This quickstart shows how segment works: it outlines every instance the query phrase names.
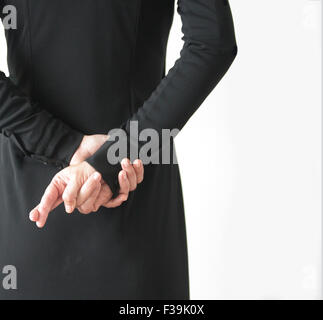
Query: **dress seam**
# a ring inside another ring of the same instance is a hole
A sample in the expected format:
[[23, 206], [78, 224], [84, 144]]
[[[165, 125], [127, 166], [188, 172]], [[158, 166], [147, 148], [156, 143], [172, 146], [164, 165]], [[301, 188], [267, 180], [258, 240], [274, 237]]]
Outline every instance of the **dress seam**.
[[[36, 105], [33, 97], [34, 97], [36, 85], [35, 78], [34, 66], [33, 51], [32, 41], [31, 28], [31, 17], [30, 0], [26, 0], [26, 14], [28, 23], [27, 24], [27, 28], [28, 40], [27, 40], [29, 47], [29, 54], [30, 76], [31, 81], [30, 94], [30, 101], [32, 106]], [[48, 157], [44, 156], [42, 161], [45, 165], [53, 159], [48, 159]], [[48, 148], [48, 145], [47, 145], [43, 151], [45, 154]], [[30, 158], [35, 159], [35, 157], [31, 155], [30, 154]], [[38, 108], [38, 101], [36, 104]]]
[[136, 55], [137, 51], [138, 36], [139, 32], [138, 33], [139, 27], [141, 12], [141, 10], [142, 0], [138, 0], [137, 11], [136, 16], [135, 35], [134, 45], [130, 66], [130, 110], [131, 116], [135, 113], [134, 98], [134, 90], [133, 83], [135, 60]]
[[30, 63], [31, 81], [31, 91], [32, 95], [34, 94], [35, 86], [34, 74], [33, 55], [33, 51], [31, 37], [31, 20], [30, 9], [30, 5], [29, 0], [26, 0], [26, 5], [28, 24], [28, 37], [29, 53], [30, 57], [29, 58], [30, 60], [29, 65]]

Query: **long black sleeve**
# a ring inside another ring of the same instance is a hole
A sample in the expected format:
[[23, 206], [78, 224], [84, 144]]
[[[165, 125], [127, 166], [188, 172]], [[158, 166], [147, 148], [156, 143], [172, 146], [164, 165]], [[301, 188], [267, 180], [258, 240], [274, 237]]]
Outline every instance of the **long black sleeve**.
[[[233, 22], [230, 7], [227, 0], [178, 0], [178, 11], [182, 18], [184, 47], [181, 52], [181, 57], [176, 62], [174, 66], [145, 103], [126, 123], [123, 127], [129, 135], [130, 121], [138, 121], [139, 131], [148, 128], [153, 128], [159, 132], [163, 129], [181, 129], [225, 74], [235, 58], [237, 51]], [[101, 173], [114, 192], [118, 188], [116, 176], [120, 169], [120, 165], [111, 165], [107, 160], [107, 151], [114, 141], [108, 141], [87, 161]]]
[[4, 73], [0, 71], [0, 129], [1, 133], [8, 137], [12, 138], [19, 148], [23, 151], [25, 155], [59, 167], [63, 167], [69, 164], [69, 162], [75, 151], [80, 144], [83, 137], [83, 134], [71, 128], [60, 120], [54, 117], [38, 105], [32, 102], [29, 97], [22, 93]]

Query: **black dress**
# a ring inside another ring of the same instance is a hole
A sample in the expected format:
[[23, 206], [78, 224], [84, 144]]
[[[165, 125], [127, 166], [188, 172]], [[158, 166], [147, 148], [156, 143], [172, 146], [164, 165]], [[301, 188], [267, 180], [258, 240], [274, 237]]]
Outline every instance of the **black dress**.
[[[54, 175], [69, 163], [84, 134], [106, 133], [111, 129], [121, 127], [128, 131], [130, 120], [138, 120], [139, 129], [153, 128], [159, 132], [164, 128], [182, 128], [227, 71], [237, 53], [233, 24], [229, 5], [227, 0], [178, 0], [178, 11], [182, 18], [185, 44], [179, 60], [165, 77], [165, 59], [167, 42], [174, 12], [174, 0], [2, 0], [0, 6], [13, 5], [17, 8], [17, 29], [6, 29], [10, 78], [0, 72], [0, 270], [6, 265], [16, 265], [18, 276], [18, 290], [5, 290], [0, 287], [0, 299], [189, 299], [188, 267], [185, 222], [179, 169], [177, 164], [151, 164], [145, 166], [145, 180], [121, 207], [114, 209], [101, 208], [97, 213], [84, 216], [78, 213], [67, 215], [62, 205], [52, 212], [44, 229], [39, 230], [28, 218], [29, 211], [38, 204], [45, 189]], [[109, 141], [88, 160], [102, 175], [113, 191], [117, 192], [116, 175], [121, 166], [108, 164], [105, 153], [113, 142]], [[198, 167], [203, 167], [203, 156], [198, 146], [192, 146], [192, 152], [201, 153], [201, 162]]]

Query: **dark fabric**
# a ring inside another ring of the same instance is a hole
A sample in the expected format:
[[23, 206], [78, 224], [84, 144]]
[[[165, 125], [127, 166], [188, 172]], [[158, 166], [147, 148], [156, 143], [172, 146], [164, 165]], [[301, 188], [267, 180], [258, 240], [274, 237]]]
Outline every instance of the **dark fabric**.
[[[3, 0], [0, 5], [15, 5], [18, 13], [18, 30], [6, 30], [10, 78], [0, 72], [0, 266], [16, 265], [18, 273], [18, 289], [10, 291], [0, 289], [0, 299], [189, 299], [189, 287], [185, 221], [179, 169], [177, 164], [145, 166], [145, 180], [121, 207], [114, 209], [101, 208], [97, 213], [84, 216], [77, 213], [67, 216], [62, 206], [51, 212], [46, 228], [39, 230], [28, 220], [28, 213], [39, 201], [46, 187], [54, 175], [69, 162], [85, 134], [107, 133], [111, 129], [121, 127], [129, 131], [130, 120], [138, 120], [140, 130], [151, 127], [159, 132], [163, 129], [181, 129], [224, 75], [234, 59], [237, 51], [229, 2], [222, 0], [178, 0], [178, 11], [182, 18], [185, 44], [179, 59], [169, 73], [165, 76], [165, 61], [167, 42], [174, 11], [174, 0]], [[106, 153], [113, 142], [109, 141], [88, 160], [102, 175], [115, 193], [118, 189], [117, 176], [121, 166], [108, 164]]]

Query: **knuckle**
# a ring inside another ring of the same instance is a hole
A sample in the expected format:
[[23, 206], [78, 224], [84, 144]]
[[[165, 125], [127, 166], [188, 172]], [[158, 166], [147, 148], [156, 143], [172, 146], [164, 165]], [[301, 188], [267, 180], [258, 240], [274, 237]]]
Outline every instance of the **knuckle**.
[[54, 174], [56, 175], [52, 178], [51, 183], [56, 184], [60, 181], [61, 177], [60, 178], [60, 173], [56, 173], [58, 174]]
[[56, 197], [52, 194], [47, 194], [45, 198], [44, 198], [42, 203], [42, 207], [48, 207], [48, 203], [50, 202], [54, 202], [56, 199]]
[[70, 193], [69, 192], [65, 192], [62, 197], [62, 198], [65, 203], [69, 203], [72, 202], [72, 197]]
[[49, 206], [45, 204], [46, 205], [42, 205], [39, 210], [40, 218], [44, 216], [46, 213], [47, 212], [51, 209], [50, 208]]
[[85, 207], [84, 210], [84, 214], [89, 214], [91, 211], [89, 207]]
[[39, 212], [41, 212], [48, 209], [48, 199], [42, 199], [42, 200], [39, 207]]
[[89, 213], [88, 209], [84, 207], [80, 207], [79, 210], [81, 214], [83, 214], [87, 215]]

